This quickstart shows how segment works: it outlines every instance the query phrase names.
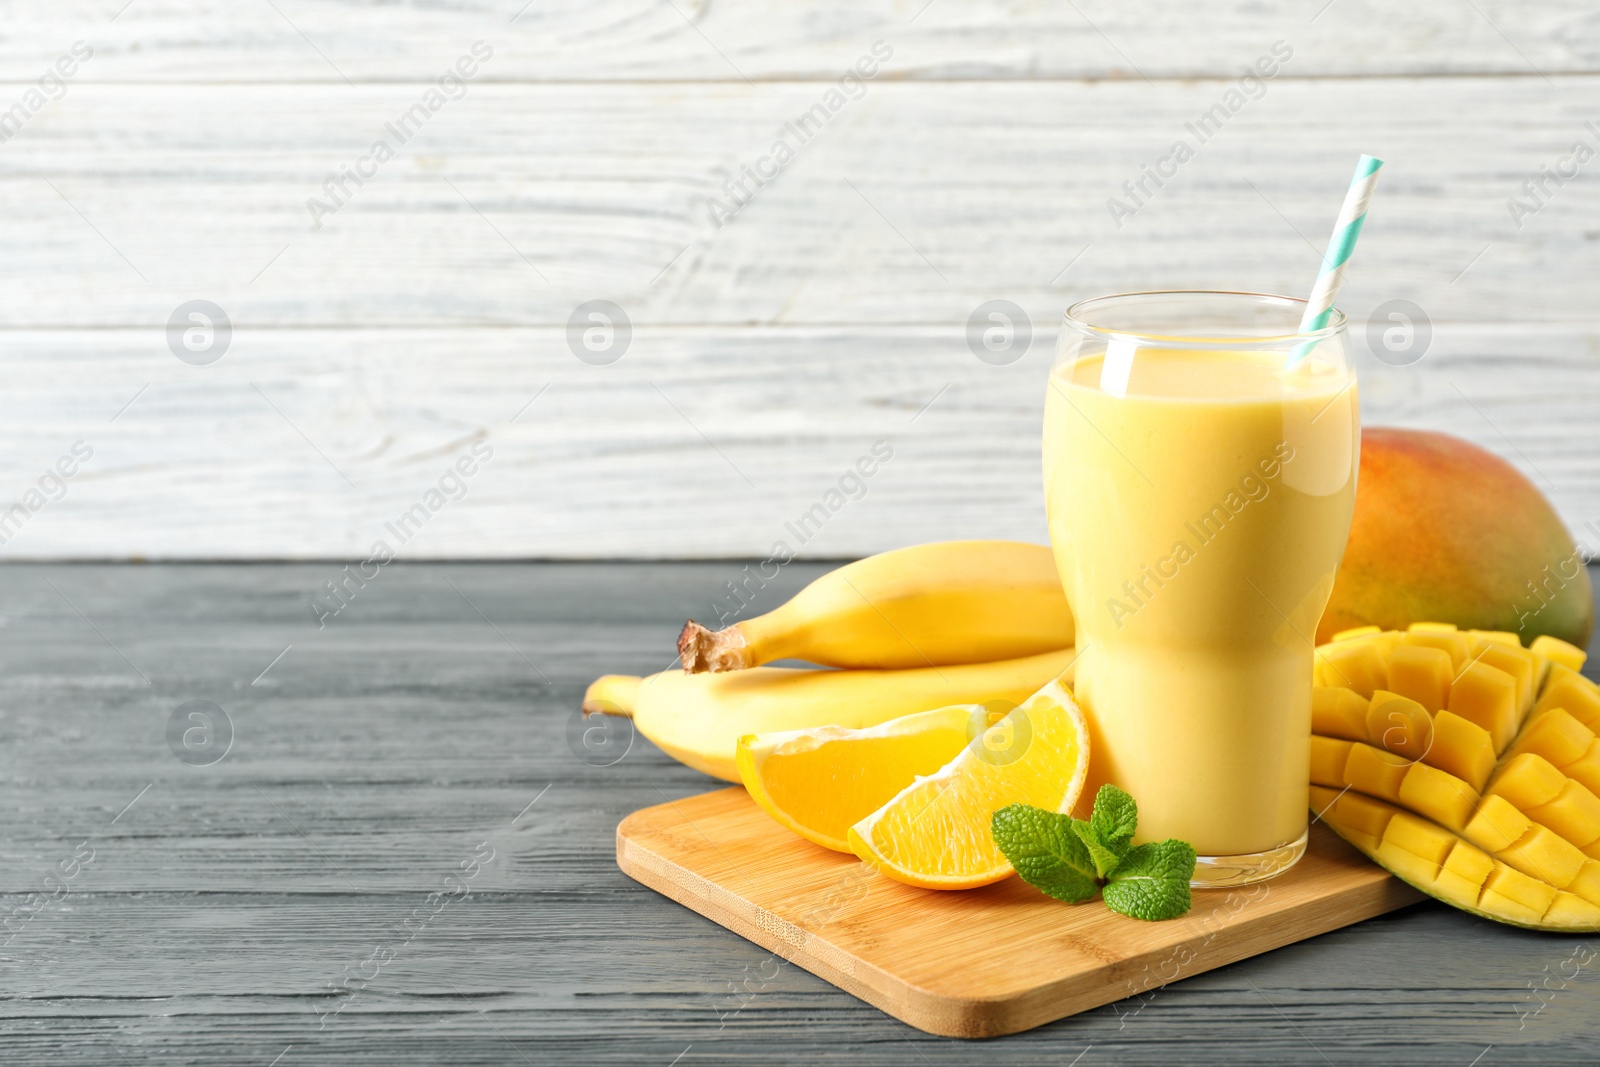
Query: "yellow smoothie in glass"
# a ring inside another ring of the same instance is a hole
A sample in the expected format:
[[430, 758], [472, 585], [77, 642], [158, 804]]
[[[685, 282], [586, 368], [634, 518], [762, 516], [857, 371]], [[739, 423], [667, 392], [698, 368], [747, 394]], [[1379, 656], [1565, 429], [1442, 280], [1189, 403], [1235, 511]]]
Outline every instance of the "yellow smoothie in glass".
[[1085, 799], [1108, 781], [1129, 791], [1139, 806], [1139, 841], [1175, 837], [1190, 842], [1203, 858], [1267, 852], [1295, 842], [1306, 832], [1313, 633], [1326, 604], [1348, 532], [1355, 495], [1359, 437], [1356, 382], [1343, 365], [1309, 359], [1286, 373], [1284, 352], [1111, 346], [1059, 363], [1049, 381], [1044, 424], [1044, 473], [1049, 528], [1061, 576], [1076, 619], [1080, 654], [1075, 691], [1091, 727], [1091, 769]]

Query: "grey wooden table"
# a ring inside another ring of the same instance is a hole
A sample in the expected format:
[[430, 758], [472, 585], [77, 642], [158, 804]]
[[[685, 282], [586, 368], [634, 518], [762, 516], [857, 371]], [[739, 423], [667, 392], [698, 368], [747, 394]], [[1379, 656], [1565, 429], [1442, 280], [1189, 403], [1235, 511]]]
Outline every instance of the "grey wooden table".
[[[664, 668], [678, 624], [706, 608], [740, 563], [679, 565], [388, 565], [319, 629], [308, 603], [339, 565], [16, 565], [0, 568], [0, 993], [0, 1061], [9, 1064], [659, 1064], [1112, 1064], [1595, 1064], [1600, 975], [1584, 939], [1534, 935], [1421, 905], [1021, 1035], [977, 1045], [925, 1036], [621, 876], [613, 861], [613, 828], [628, 811], [714, 786], [637, 738], [616, 763], [568, 740], [581, 688], [597, 673]], [[765, 593], [774, 603], [819, 570], [795, 564]]]

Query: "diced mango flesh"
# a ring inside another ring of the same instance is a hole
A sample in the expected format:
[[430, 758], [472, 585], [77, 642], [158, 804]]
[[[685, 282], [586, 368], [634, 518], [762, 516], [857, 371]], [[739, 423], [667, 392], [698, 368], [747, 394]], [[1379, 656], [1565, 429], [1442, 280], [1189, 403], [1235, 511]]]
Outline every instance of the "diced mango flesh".
[[1445, 901], [1501, 921], [1566, 932], [1600, 932], [1600, 687], [1577, 672], [1584, 662], [1581, 649], [1544, 637], [1525, 650], [1511, 633], [1460, 630], [1445, 624], [1418, 624], [1402, 633], [1360, 628], [1317, 650], [1316, 689], [1313, 696], [1312, 801], [1317, 818], [1391, 871]]
[[1593, 859], [1587, 859], [1582, 867], [1565, 889], [1594, 904], [1600, 905], [1600, 862]]
[[1600, 839], [1600, 799], [1577, 781], [1568, 780], [1556, 798], [1542, 805], [1527, 809], [1526, 815], [1534, 821], [1556, 832], [1579, 848], [1587, 846]]
[[1600, 905], [1569, 892], [1558, 892], [1542, 921], [1547, 924], [1557, 927], [1578, 928], [1593, 928], [1600, 927]]
[[1465, 828], [1480, 800], [1479, 794], [1463, 781], [1441, 770], [1423, 763], [1415, 763], [1409, 767], [1401, 783], [1398, 798], [1402, 805], [1458, 832]]
[[1514, 757], [1495, 774], [1490, 783], [1489, 792], [1503, 797], [1520, 810], [1525, 810], [1543, 805], [1558, 798], [1567, 780], [1560, 770], [1539, 755], [1526, 753]]
[[1395, 812], [1394, 808], [1354, 792], [1348, 792], [1335, 805], [1335, 810], [1339, 818], [1375, 838], [1380, 839], [1387, 828], [1387, 824]]
[[1516, 869], [1561, 889], [1568, 888], [1588, 860], [1578, 848], [1544, 826], [1533, 824], [1523, 837], [1499, 853], [1500, 858]]
[[1481, 727], [1449, 711], [1442, 710], [1433, 716], [1433, 740], [1431, 749], [1424, 757], [1424, 761], [1461, 779], [1474, 789], [1481, 792], [1490, 778], [1496, 762], [1492, 739], [1489, 733]]
[[1436, 871], [1442, 866], [1457, 840], [1455, 835], [1427, 821], [1400, 811], [1390, 819], [1382, 839], [1384, 845], [1397, 847], [1429, 862]]
[[1539, 925], [1544, 918], [1541, 910], [1493, 890], [1486, 889], [1481, 892], [1477, 904], [1477, 909], [1503, 920], [1522, 925]]
[[1434, 884], [1440, 872], [1439, 862], [1415, 854], [1384, 839], [1378, 844], [1375, 858], [1392, 872], [1414, 885], [1428, 887]]
[[1372, 744], [1412, 760], [1422, 759], [1433, 745], [1433, 723], [1430, 713], [1417, 701], [1381, 690], [1376, 692], [1369, 703], [1366, 721], [1368, 741]]
[[1453, 902], [1476, 902], [1481, 894], [1481, 885], [1472, 882], [1446, 869], [1441, 869], [1435, 877], [1431, 886], [1427, 887], [1437, 898]]
[[1312, 784], [1309, 790], [1309, 795], [1311, 807], [1318, 817], [1337, 800], [1344, 790]]
[[1470, 656], [1468, 635], [1453, 631], [1418, 630], [1413, 627], [1405, 639], [1405, 644], [1415, 647], [1435, 648], [1445, 652], [1451, 658], [1451, 677], [1468, 663]]
[[1311, 741], [1311, 765], [1310, 780], [1312, 784], [1340, 788], [1346, 783], [1344, 775], [1352, 745], [1350, 741], [1313, 734]]
[[1530, 652], [1574, 671], [1580, 671], [1586, 659], [1586, 652], [1569, 643], [1548, 635], [1541, 635], [1534, 640], [1529, 647]]
[[1534, 707], [1535, 713], [1556, 707], [1564, 709], [1577, 720], [1596, 732], [1600, 732], [1600, 694], [1592, 683], [1571, 669], [1559, 665], [1551, 669], [1549, 680], [1542, 690]]
[[1483, 851], [1464, 841], [1458, 840], [1444, 864], [1444, 869], [1470, 882], [1476, 888], [1480, 888], [1494, 867], [1494, 859]]
[[1317, 681], [1319, 685], [1348, 688], [1368, 699], [1376, 689], [1385, 687], [1387, 674], [1382, 656], [1371, 638], [1360, 638], [1335, 645], [1325, 646], [1317, 653]]
[[1583, 758], [1578, 761], [1563, 768], [1563, 772], [1570, 778], [1585, 786], [1590, 792], [1600, 796], [1600, 737], [1597, 738]]
[[1313, 689], [1312, 712], [1313, 734], [1355, 741], [1366, 741], [1369, 737], [1367, 726], [1369, 703], [1367, 698], [1349, 688], [1317, 686]]
[[1547, 884], [1501, 863], [1490, 874], [1484, 884], [1484, 893], [1495, 893], [1533, 909], [1540, 915], [1552, 903], [1557, 889]]
[[1375, 839], [1381, 839], [1389, 821], [1398, 809], [1350, 790], [1336, 790], [1313, 787], [1313, 805], [1319, 817], [1328, 817], [1332, 823]]
[[1537, 662], [1532, 653], [1513, 643], [1510, 648], [1497, 642], [1485, 642], [1474, 651], [1475, 661], [1499, 669], [1512, 677], [1516, 691], [1516, 708], [1519, 713], [1525, 712], [1531, 705], [1535, 695], [1534, 688]]
[[1412, 761], [1366, 744], [1353, 743], [1344, 773], [1345, 784], [1369, 795], [1392, 801], [1400, 800], [1400, 786], [1412, 765]]
[[1480, 660], [1466, 666], [1449, 686], [1448, 702], [1440, 706], [1487, 730], [1491, 735], [1496, 753], [1503, 751], [1514, 735], [1520, 714], [1515, 679], [1504, 671]]
[[1595, 733], [1563, 708], [1553, 707], [1532, 715], [1519, 734], [1509, 754], [1533, 753], [1542, 757], [1556, 767], [1563, 768], [1585, 758], [1596, 737]]
[[1488, 795], [1483, 797], [1476, 812], [1463, 830], [1464, 838], [1490, 853], [1496, 853], [1508, 847], [1522, 837], [1531, 825], [1531, 820], [1501, 796]]
[[1424, 707], [1436, 709], [1444, 707], [1455, 670], [1449, 654], [1440, 649], [1406, 643], [1396, 645], [1391, 652], [1387, 664], [1387, 690], [1416, 701]]

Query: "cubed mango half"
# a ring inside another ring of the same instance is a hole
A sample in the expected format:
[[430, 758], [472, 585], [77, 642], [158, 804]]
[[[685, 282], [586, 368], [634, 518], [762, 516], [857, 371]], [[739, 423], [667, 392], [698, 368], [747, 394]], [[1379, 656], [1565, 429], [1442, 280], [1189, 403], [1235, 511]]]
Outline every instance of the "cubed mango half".
[[1553, 931], [1600, 933], [1600, 686], [1579, 673], [1584, 654], [1566, 643], [1544, 639], [1524, 649], [1510, 633], [1456, 630], [1452, 625], [1419, 624], [1405, 632], [1360, 630], [1317, 650], [1318, 689], [1313, 695], [1312, 797], [1317, 817], [1390, 871], [1446, 902], [1491, 919]]

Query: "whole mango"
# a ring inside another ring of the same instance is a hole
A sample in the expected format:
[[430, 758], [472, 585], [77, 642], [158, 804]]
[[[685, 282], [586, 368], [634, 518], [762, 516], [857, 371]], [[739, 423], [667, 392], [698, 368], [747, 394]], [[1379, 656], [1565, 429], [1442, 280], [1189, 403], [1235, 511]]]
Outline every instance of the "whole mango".
[[1317, 629], [1316, 641], [1323, 644], [1342, 631], [1371, 624], [1386, 630], [1403, 630], [1415, 622], [1438, 620], [1469, 629], [1514, 632], [1524, 644], [1543, 634], [1586, 648], [1594, 621], [1593, 595], [1581, 554], [1547, 498], [1513, 466], [1482, 448], [1447, 434], [1375, 427], [1362, 433], [1358, 488], [1350, 536], [1329, 603]]

